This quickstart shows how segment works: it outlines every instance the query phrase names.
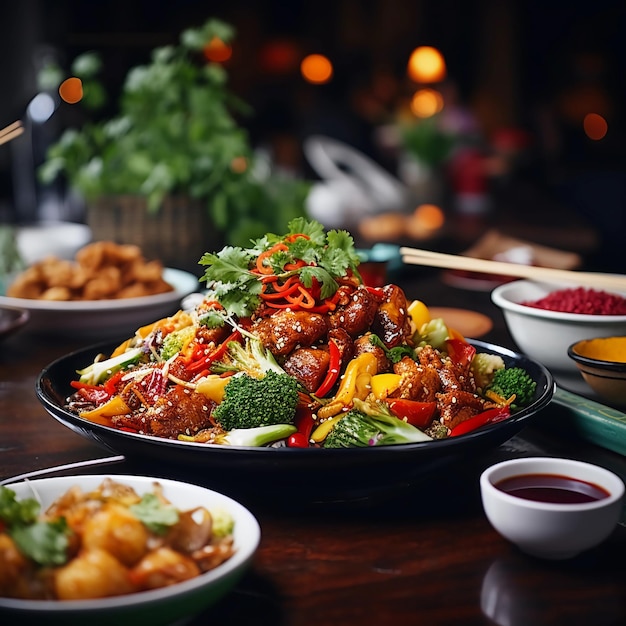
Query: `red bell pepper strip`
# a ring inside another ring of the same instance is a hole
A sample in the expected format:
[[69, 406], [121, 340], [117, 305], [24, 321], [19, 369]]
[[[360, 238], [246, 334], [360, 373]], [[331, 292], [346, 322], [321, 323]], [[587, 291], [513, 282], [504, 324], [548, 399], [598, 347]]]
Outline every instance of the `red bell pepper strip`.
[[230, 335], [212, 352], [204, 357], [190, 364], [186, 368], [189, 372], [194, 373], [200, 372], [207, 368], [212, 363], [225, 355], [228, 349], [228, 344], [233, 341], [241, 341], [241, 335], [240, 331], [236, 330]]
[[392, 399], [387, 402], [390, 410], [395, 416], [406, 421], [410, 424], [418, 428], [426, 428], [431, 424], [436, 408], [436, 402], [423, 402], [405, 399]]
[[496, 423], [510, 417], [510, 410], [508, 406], [501, 407], [496, 407], [482, 412], [462, 422], [453, 428], [450, 433], [450, 437], [452, 437], [465, 434], [485, 425]]
[[446, 345], [448, 354], [454, 363], [464, 366], [468, 365], [472, 360], [476, 352], [476, 348], [467, 342], [460, 339], [451, 338], [446, 340]]
[[330, 359], [328, 369], [324, 379], [318, 388], [314, 395], [321, 398], [328, 394], [334, 386], [338, 379], [341, 366], [341, 352], [339, 346], [335, 340], [330, 339], [328, 344]]
[[312, 410], [307, 406], [299, 406], [297, 409], [294, 423], [298, 431], [289, 436], [286, 443], [288, 447], [305, 448], [309, 447], [309, 441], [315, 423]]

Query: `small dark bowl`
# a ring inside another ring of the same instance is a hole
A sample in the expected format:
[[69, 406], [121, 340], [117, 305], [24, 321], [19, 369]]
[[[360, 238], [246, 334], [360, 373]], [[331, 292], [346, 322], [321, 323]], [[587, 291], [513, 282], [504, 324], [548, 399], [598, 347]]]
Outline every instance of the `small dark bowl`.
[[26, 325], [30, 318], [30, 314], [27, 310], [13, 307], [2, 306], [0, 309], [0, 340]]
[[617, 336], [613, 337], [600, 337], [578, 341], [569, 346], [567, 353], [577, 367], [585, 381], [594, 392], [611, 404], [622, 406], [626, 406], [626, 336]]

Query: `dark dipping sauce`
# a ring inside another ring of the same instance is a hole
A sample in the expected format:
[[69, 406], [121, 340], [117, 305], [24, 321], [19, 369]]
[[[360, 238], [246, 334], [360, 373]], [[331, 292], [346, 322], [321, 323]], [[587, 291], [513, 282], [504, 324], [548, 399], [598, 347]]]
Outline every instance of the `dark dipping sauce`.
[[509, 494], [520, 498], [542, 502], [564, 504], [578, 504], [594, 502], [609, 497], [610, 493], [598, 485], [563, 475], [547, 474], [527, 474], [509, 477], [494, 484], [496, 488]]

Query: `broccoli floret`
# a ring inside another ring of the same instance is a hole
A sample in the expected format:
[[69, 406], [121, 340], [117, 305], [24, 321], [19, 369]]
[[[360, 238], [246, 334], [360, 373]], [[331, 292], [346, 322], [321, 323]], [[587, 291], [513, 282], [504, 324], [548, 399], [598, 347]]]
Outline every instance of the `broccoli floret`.
[[374, 407], [362, 401], [355, 399], [355, 407], [344, 415], [333, 427], [324, 442], [324, 448], [337, 448], [364, 447], [400, 444], [430, 441], [432, 438], [417, 428], [378, 407]]
[[495, 372], [505, 367], [504, 361], [500, 355], [485, 353], [476, 353], [471, 364], [471, 368], [477, 387], [481, 389], [485, 389], [491, 384]]
[[533, 399], [536, 388], [536, 383], [524, 369], [520, 367], [509, 367], [511, 368], [500, 369], [495, 372], [491, 383], [485, 391], [494, 393], [503, 398], [507, 399], [514, 395], [516, 396], [510, 407], [515, 408], [528, 405]]
[[226, 445], [244, 447], [260, 447], [288, 437], [297, 431], [297, 428], [291, 424], [280, 423], [249, 428], [236, 428], [230, 431], [220, 434], [215, 437], [215, 443]]
[[261, 378], [256, 378], [246, 373], [235, 374], [224, 387], [224, 399], [214, 410], [212, 414], [224, 430], [229, 431], [236, 429], [246, 429], [262, 426], [278, 424], [293, 424], [299, 397], [299, 386], [296, 380], [285, 373], [278, 373], [274, 371], [270, 371]]
[[97, 385], [104, 381], [118, 371], [125, 368], [139, 361], [142, 356], [142, 352], [141, 348], [132, 348], [114, 357], [100, 361], [96, 361], [87, 367], [77, 371], [80, 377], [79, 381], [86, 384]]
[[196, 330], [195, 326], [188, 326], [172, 332], [165, 336], [160, 351], [160, 357], [164, 360], [168, 360], [179, 352], [185, 344], [192, 340], [195, 335]]
[[246, 337], [243, 345], [235, 341], [229, 343], [227, 353], [224, 359], [213, 364], [211, 368], [213, 372], [219, 373], [236, 371], [239, 372], [244, 372], [254, 377], [261, 377], [271, 371], [280, 374], [286, 374], [285, 370], [280, 366], [271, 352], [265, 348], [261, 340], [255, 337]]

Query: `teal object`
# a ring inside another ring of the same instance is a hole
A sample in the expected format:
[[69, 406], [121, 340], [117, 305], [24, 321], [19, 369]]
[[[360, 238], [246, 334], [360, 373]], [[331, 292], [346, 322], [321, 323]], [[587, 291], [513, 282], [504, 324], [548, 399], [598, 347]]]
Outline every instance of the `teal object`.
[[595, 444], [622, 455], [626, 455], [626, 413], [582, 396], [570, 392], [557, 386], [550, 406], [555, 405], [565, 410], [555, 412], [555, 419], [567, 425], [568, 433], [576, 435]]

